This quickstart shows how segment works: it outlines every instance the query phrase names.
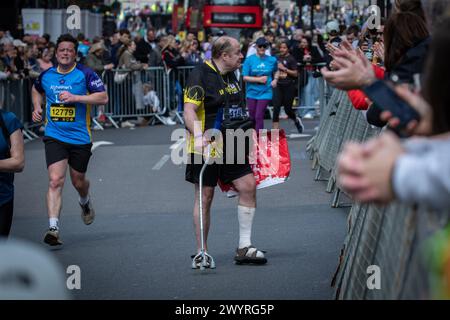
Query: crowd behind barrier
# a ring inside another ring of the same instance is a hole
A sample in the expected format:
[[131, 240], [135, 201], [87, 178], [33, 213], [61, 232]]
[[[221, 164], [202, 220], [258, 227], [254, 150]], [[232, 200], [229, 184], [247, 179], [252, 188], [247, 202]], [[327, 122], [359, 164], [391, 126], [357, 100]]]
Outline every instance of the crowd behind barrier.
[[[107, 105], [92, 109], [92, 119], [97, 128], [104, 129], [97, 119], [98, 110], [101, 109], [114, 127], [119, 128], [116, 120], [120, 119], [146, 117], [150, 118], [150, 126], [159, 123], [165, 124], [164, 115], [171, 114], [175, 121], [183, 124], [183, 90], [190, 72], [195, 67], [191, 66], [184, 66], [171, 69], [167, 69], [163, 67], [151, 67], [141, 71], [134, 71], [123, 69], [106, 70], [102, 74], [102, 79], [105, 85], [110, 99]], [[33, 123], [31, 117], [32, 108], [31, 97], [31, 89], [34, 79], [24, 78], [24, 79], [0, 81], [0, 105], [4, 110], [14, 112], [24, 125], [24, 135], [29, 141], [38, 137], [36, 128], [41, 127], [43, 123]], [[327, 87], [322, 77], [317, 77], [320, 112], [325, 106], [326, 102]], [[143, 98], [145, 94], [144, 88], [148, 85], [157, 95], [158, 106], [146, 104]], [[295, 101], [294, 109], [307, 108], [306, 106], [298, 106], [302, 93], [302, 81], [298, 81], [298, 96]], [[127, 73], [125, 79], [120, 82], [115, 80], [116, 72]], [[317, 71], [324, 64], [316, 64]], [[241, 86], [246, 87], [241, 77]], [[272, 108], [269, 104], [269, 111], [272, 116]], [[299, 65], [299, 69], [304, 67]]]
[[12, 80], [4, 80], [0, 81], [0, 108], [14, 113], [21, 122], [25, 124], [23, 132], [25, 138], [31, 140], [38, 137], [32, 129], [37, 125], [32, 123], [31, 116], [32, 109], [31, 94], [32, 80], [27, 78], [24, 79]]
[[[347, 235], [340, 255], [337, 269], [331, 284], [335, 289], [335, 299], [428, 299], [436, 297], [436, 291], [432, 268], [428, 241], [431, 235], [444, 228], [449, 221], [449, 212], [435, 212], [416, 206], [410, 206], [400, 203], [393, 203], [387, 206], [365, 205], [353, 203], [349, 214]], [[328, 181], [326, 191], [334, 193], [331, 204], [334, 208], [340, 206], [339, 196], [342, 192], [336, 184], [336, 158], [346, 141], [364, 141], [380, 133], [380, 129], [375, 128], [368, 124], [362, 112], [353, 108], [346, 92], [335, 89], [332, 94], [322, 114], [321, 124], [317, 133], [308, 143], [308, 150], [313, 161], [313, 169], [317, 170], [316, 179]], [[379, 266], [380, 287], [371, 287], [368, 283], [373, 270], [371, 266]]]

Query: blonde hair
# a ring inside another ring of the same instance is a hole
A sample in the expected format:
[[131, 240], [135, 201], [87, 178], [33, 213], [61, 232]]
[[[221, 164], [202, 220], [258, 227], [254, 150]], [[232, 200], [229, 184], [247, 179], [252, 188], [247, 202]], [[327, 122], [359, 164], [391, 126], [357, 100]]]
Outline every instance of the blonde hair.
[[180, 52], [185, 52], [189, 51], [189, 50], [192, 45], [193, 41], [189, 40], [183, 40], [181, 44]]
[[264, 35], [263, 31], [260, 30], [260, 31], [255, 32], [253, 35], [252, 41], [253, 43], [256, 42], [257, 39], [263, 37], [264, 37]]
[[172, 44], [176, 42], [176, 40], [174, 36], [173, 35], [169, 35], [160, 40], [163, 43], [161, 52], [162, 51], [166, 49]]

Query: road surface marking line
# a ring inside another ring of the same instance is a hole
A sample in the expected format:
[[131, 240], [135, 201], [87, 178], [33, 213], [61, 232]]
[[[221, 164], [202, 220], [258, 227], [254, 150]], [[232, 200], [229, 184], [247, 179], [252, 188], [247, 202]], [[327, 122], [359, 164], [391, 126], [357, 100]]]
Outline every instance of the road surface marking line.
[[111, 145], [115, 144], [113, 142], [105, 141], [96, 141], [95, 143], [94, 141], [91, 149], [91, 153], [92, 152], [97, 148], [103, 145]]
[[170, 156], [168, 155], [164, 155], [155, 165], [152, 169], [153, 170], [160, 170], [165, 163], [170, 159]]
[[176, 140], [178, 141], [176, 142], [170, 146], [171, 151], [172, 150], [177, 149], [183, 142], [184, 144], [185, 138], [181, 138], [183, 139]]

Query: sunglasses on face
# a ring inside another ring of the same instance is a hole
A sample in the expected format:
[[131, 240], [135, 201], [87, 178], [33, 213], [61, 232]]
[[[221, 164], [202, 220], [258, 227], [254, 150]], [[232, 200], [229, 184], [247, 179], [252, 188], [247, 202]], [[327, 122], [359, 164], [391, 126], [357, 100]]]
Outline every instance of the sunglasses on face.
[[265, 49], [269, 46], [265, 45], [258, 45], [258, 48], [263, 48]]

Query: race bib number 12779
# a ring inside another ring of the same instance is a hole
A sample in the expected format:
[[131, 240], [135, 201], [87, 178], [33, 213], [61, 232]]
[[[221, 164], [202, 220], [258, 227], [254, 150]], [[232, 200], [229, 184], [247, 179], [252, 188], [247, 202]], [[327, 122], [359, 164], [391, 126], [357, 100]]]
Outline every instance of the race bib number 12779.
[[76, 110], [75, 105], [63, 104], [52, 104], [50, 108], [50, 117], [52, 121], [57, 122], [74, 122], [75, 120]]

